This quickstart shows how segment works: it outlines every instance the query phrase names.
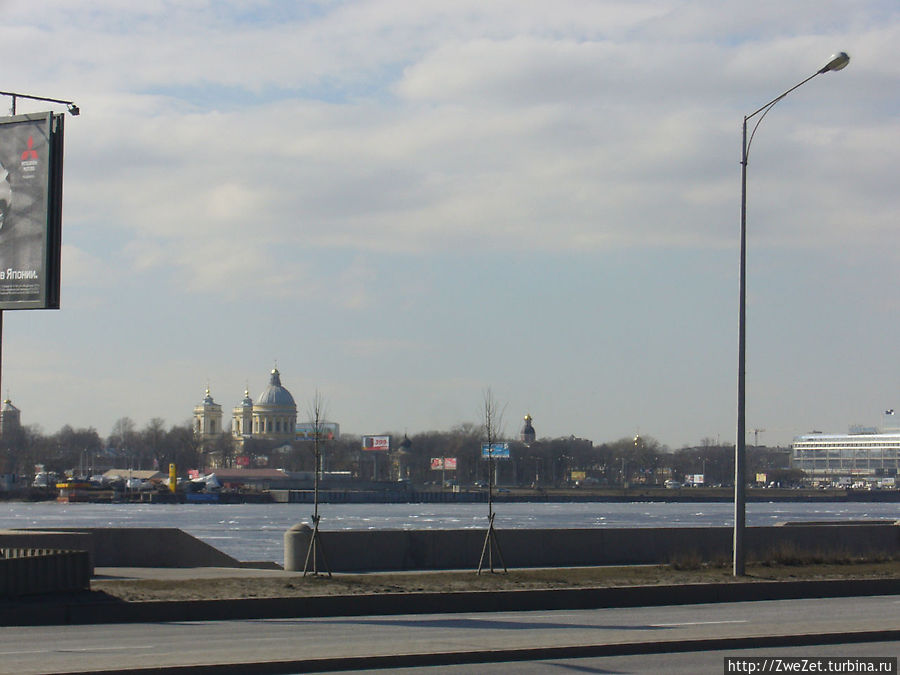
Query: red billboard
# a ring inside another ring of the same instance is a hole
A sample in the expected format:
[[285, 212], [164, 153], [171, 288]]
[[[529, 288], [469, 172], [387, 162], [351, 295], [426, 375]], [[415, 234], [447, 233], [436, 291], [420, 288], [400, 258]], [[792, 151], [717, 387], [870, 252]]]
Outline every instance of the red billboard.
[[48, 112], [0, 118], [0, 309], [59, 309], [63, 143], [63, 115]]
[[390, 436], [362, 436], [362, 450], [367, 451], [390, 451]]

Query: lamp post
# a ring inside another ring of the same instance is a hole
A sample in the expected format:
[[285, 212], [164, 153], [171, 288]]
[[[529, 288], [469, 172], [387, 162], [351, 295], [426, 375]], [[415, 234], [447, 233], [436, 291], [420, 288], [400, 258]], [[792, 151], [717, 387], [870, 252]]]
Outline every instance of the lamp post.
[[[5, 96], [10, 96], [12, 100], [11, 113], [14, 117], [16, 114], [16, 106], [18, 97], [31, 100], [62, 104], [67, 106], [68, 112], [73, 116], [78, 116], [80, 113], [80, 109], [73, 101], [28, 95], [14, 92], [0, 91], [0, 95]], [[0, 374], [2, 374], [2, 344], [3, 322], [3, 310], [0, 308]]]
[[[748, 154], [754, 136], [761, 122], [772, 107], [789, 94], [818, 75], [828, 72], [842, 70], [849, 62], [850, 58], [844, 51], [833, 55], [828, 63], [815, 73], [748, 115], [744, 116], [742, 132], [741, 185], [740, 277], [739, 284], [739, 336], [737, 422], [735, 453], [734, 508], [733, 575], [742, 577], [745, 573], [745, 553], [744, 549], [746, 461], [745, 400], [746, 309], [746, 193]], [[759, 115], [748, 140], [747, 127], [748, 121]]]
[[73, 101], [67, 100], [35, 96], [12, 92], [0, 91], [0, 95], [12, 97], [12, 104], [11, 111], [12, 115], [16, 115], [16, 108], [17, 98], [21, 98], [38, 101], [57, 103], [66, 105], [69, 113], [74, 116], [80, 115], [80, 109]]

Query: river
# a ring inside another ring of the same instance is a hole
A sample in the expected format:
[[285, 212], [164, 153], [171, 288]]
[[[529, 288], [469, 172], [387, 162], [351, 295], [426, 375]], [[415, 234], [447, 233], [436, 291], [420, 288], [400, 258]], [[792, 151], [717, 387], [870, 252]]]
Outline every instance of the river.
[[[283, 562], [283, 534], [292, 525], [309, 519], [312, 508], [310, 504], [108, 504], [37, 502], [1, 502], [0, 507], [0, 529], [71, 527], [177, 527], [240, 560]], [[526, 528], [553, 528], [733, 526], [733, 506], [729, 503], [660, 503], [640, 502], [618, 503], [579, 502], [575, 503], [495, 503], [495, 527], [499, 529]], [[320, 508], [322, 530], [410, 529], [463, 529], [487, 527], [487, 504], [406, 504], [322, 504]], [[747, 526], [761, 526], [790, 521], [845, 521], [871, 519], [900, 519], [900, 503], [792, 502], [763, 503], [747, 503]]]

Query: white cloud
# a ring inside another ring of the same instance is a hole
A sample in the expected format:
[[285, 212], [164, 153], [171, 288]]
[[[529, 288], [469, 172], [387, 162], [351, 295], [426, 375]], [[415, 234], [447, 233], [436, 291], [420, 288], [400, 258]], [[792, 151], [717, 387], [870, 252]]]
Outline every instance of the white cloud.
[[[738, 214], [741, 117], [817, 69], [838, 48], [851, 52], [848, 70], [825, 75], [778, 105], [755, 139], [749, 177], [754, 246], [789, 249], [799, 258], [811, 251], [895, 260], [894, 231], [898, 200], [893, 178], [900, 158], [895, 46], [900, 38], [900, 11], [893, 0], [842, 3], [807, 0], [728, 4], [708, 0], [623, 2], [509, 0], [412, 3], [402, 0], [303, 3], [233, 2], [55, 2], [3, 4], [7, 88], [77, 100], [84, 113], [66, 120], [65, 284], [79, 285], [79, 301], [96, 303], [104, 282], [138, 308], [153, 291], [153, 312], [188, 301], [207, 310], [201, 321], [212, 322], [219, 315], [268, 326], [252, 338], [267, 354], [291, 349], [350, 318], [428, 313], [428, 322], [407, 329], [457, 335], [456, 317], [431, 309], [455, 294], [459, 279], [433, 279], [422, 273], [449, 256], [504, 254], [502, 260], [594, 256], [605, 265], [630, 251], [664, 256], [674, 250], [707, 261], [734, 247]], [[390, 366], [403, 371], [414, 350], [390, 333], [356, 356], [390, 356]], [[575, 299], [605, 307], [621, 280], [611, 279]], [[468, 386], [475, 380], [462, 347], [447, 367]], [[455, 398], [465, 386], [437, 382], [444, 411], [463, 408]], [[398, 261], [419, 263], [421, 279], [400, 280], [385, 269]], [[497, 270], [498, 305], [517, 308], [515, 293]], [[536, 345], [560, 359], [569, 349], [549, 340]], [[535, 269], [551, 288], [566, 270]], [[885, 287], [896, 286], [896, 267], [885, 266], [880, 279]], [[325, 324], [298, 318], [325, 309], [333, 313]], [[583, 393], [583, 410], [597, 404], [591, 392]], [[417, 385], [416, 396], [425, 397], [428, 383]], [[342, 377], [335, 362], [322, 369]], [[609, 347], [628, 354], [625, 342]]]

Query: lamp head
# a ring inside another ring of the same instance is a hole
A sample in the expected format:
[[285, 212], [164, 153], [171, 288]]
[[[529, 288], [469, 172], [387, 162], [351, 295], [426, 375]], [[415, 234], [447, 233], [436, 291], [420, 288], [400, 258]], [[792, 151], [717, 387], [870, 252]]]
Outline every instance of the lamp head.
[[78, 116], [80, 113], [80, 108], [76, 105], [73, 103], [69, 103], [67, 107], [68, 112], [73, 116]]
[[846, 52], [838, 52], [832, 56], [830, 60], [818, 73], [822, 73], [832, 71], [838, 71], [846, 67], [851, 59]]

